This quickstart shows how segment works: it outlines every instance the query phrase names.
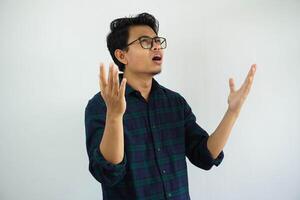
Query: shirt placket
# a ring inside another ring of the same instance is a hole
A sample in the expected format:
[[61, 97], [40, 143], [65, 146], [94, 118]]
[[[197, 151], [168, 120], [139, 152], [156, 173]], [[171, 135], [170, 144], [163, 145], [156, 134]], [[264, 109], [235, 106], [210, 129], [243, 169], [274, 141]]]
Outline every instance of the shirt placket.
[[152, 103], [149, 97], [149, 100], [147, 104], [147, 108], [148, 120], [151, 136], [152, 134], [154, 153], [155, 153], [156, 165], [161, 176], [160, 175], [161, 178], [165, 196], [168, 200], [169, 199], [172, 197], [172, 194], [169, 189], [168, 184], [164, 177], [168, 174], [166, 169], [161, 166], [158, 161], [162, 156], [163, 154], [163, 149], [161, 145], [162, 143], [159, 131], [159, 127], [157, 123], [156, 122], [155, 112], [151, 112], [152, 109], [153, 111], [153, 107]]

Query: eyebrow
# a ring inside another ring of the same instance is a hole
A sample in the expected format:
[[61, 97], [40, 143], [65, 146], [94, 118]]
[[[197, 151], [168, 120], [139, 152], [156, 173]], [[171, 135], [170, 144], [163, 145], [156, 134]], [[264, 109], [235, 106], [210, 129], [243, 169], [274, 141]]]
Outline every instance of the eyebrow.
[[156, 35], [153, 37], [147, 35], [143, 35], [139, 37], [146, 37], [151, 38], [158, 37], [158, 35]]

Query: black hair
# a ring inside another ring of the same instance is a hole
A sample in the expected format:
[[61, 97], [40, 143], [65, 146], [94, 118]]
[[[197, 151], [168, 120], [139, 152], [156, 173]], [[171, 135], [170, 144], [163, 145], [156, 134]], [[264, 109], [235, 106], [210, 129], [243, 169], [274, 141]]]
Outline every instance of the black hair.
[[125, 65], [118, 60], [115, 56], [114, 53], [116, 49], [120, 49], [123, 50], [128, 51], [127, 42], [128, 42], [129, 34], [129, 28], [130, 26], [139, 25], [147, 25], [151, 27], [156, 34], [158, 34], [159, 27], [159, 23], [157, 19], [152, 15], [148, 13], [145, 12], [137, 15], [134, 17], [130, 17], [118, 18], [114, 20], [110, 23], [110, 33], [106, 36], [107, 47], [113, 60], [118, 67], [120, 71], [124, 72], [125, 66]]

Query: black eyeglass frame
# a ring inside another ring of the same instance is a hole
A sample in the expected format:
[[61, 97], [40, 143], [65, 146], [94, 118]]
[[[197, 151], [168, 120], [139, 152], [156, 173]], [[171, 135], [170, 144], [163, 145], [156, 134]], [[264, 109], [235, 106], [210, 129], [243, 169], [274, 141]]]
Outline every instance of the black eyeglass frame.
[[[127, 45], [124, 49], [131, 45], [132, 44], [137, 41], [139, 41], [140, 44], [142, 48], [147, 49], [151, 49], [153, 47], [153, 43], [155, 39], [160, 38], [161, 38], [164, 40], [162, 41], [166, 43], [164, 48], [160, 48], [163, 49], [165, 49], [167, 47], [167, 43], [166, 38], [158, 36], [156, 36], [152, 38], [148, 36], [140, 36], [139, 38], [133, 41], [128, 44]], [[152, 39], [151, 43], [151, 47], [150, 48], [146, 48], [142, 46], [141, 42], [143, 42], [140, 40], [144, 38], [150, 39]], [[161, 42], [160, 44], [162, 44]]]

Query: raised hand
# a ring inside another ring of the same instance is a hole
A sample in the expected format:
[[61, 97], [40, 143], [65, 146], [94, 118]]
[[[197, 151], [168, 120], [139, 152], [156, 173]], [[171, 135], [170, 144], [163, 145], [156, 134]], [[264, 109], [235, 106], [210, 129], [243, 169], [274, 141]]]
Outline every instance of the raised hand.
[[251, 88], [251, 87], [256, 69], [256, 64], [253, 64], [250, 69], [246, 78], [243, 84], [240, 88], [240, 89], [236, 91], [235, 88], [234, 80], [231, 78], [229, 79], [230, 93], [229, 97], [228, 98], [228, 107], [229, 111], [238, 115], [243, 104]]
[[126, 85], [126, 78], [122, 79], [121, 85], [119, 85], [119, 71], [117, 67], [115, 67], [113, 63], [110, 63], [109, 69], [108, 80], [106, 78], [106, 73], [105, 68], [103, 63], [101, 63], [100, 66], [99, 84], [101, 92], [100, 92], [102, 97], [104, 100], [107, 107], [107, 111], [110, 115], [118, 117], [123, 115], [126, 109], [125, 91]]

